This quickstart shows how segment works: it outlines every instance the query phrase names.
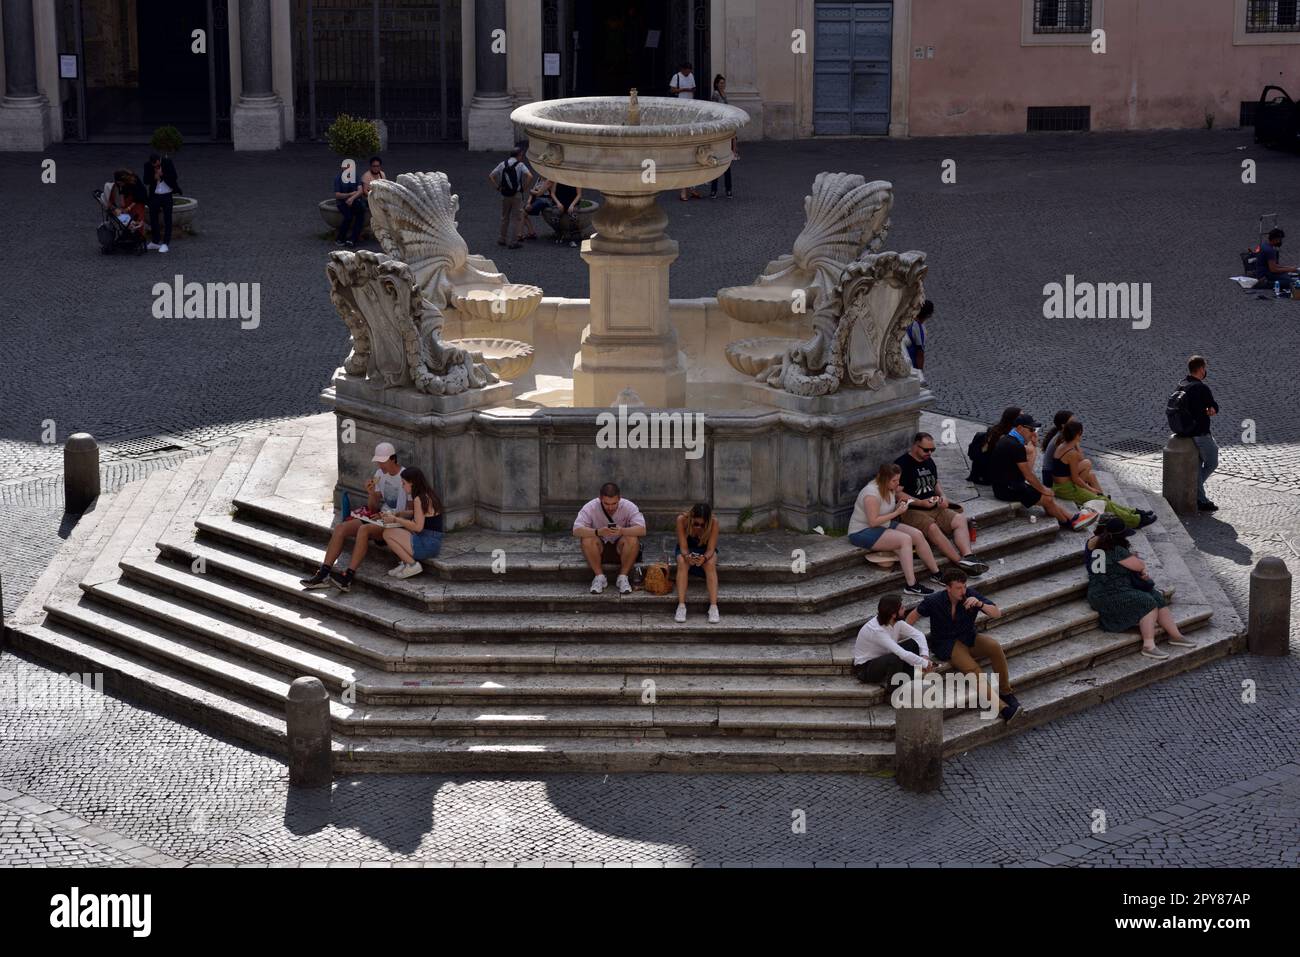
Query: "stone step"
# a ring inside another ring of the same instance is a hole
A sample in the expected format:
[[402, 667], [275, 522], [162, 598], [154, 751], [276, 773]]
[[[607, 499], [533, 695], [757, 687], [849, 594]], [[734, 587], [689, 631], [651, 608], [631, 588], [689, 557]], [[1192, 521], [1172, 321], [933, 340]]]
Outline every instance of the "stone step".
[[[1179, 649], [1159, 644], [1171, 657], [1162, 661], [1145, 658], [1134, 651], [1095, 664], [1083, 670], [1076, 670], [1016, 693], [1026, 713], [1009, 727], [999, 720], [983, 720], [971, 711], [944, 721], [944, 753], [950, 756], [1105, 702], [1124, 693], [1185, 672], [1230, 653], [1234, 636], [1211, 622], [1194, 632], [1199, 645], [1196, 649]], [[1138, 642], [1133, 636], [1126, 636], [1136, 649]]]
[[[169, 558], [185, 564], [123, 562], [124, 573], [130, 579], [233, 614], [257, 615], [257, 624], [337, 648], [362, 632], [375, 632], [413, 641], [501, 641], [517, 643], [568, 641], [751, 642], [756, 631], [773, 644], [823, 643], [851, 636], [875, 610], [874, 600], [839, 605], [819, 614], [766, 614], [726, 615], [720, 623], [711, 626], [696, 607], [684, 625], [672, 620], [673, 599], [662, 600], [657, 607], [626, 605], [614, 596], [597, 596], [613, 603], [622, 613], [589, 617], [573, 612], [513, 611], [506, 592], [498, 607], [484, 609], [485, 614], [421, 613], [358, 585], [345, 596], [333, 590], [304, 591], [297, 581], [301, 573], [221, 547], [195, 542], [184, 548], [165, 548]], [[1056, 540], [998, 563], [980, 580], [980, 589], [997, 595], [1008, 617], [1016, 617], [1077, 595], [1084, 585], [1083, 571], [1074, 567], [1076, 559]], [[204, 559], [206, 575], [191, 575], [195, 555]], [[294, 620], [304, 615], [303, 628]]]
[[[423, 564], [442, 581], [501, 581], [493, 553], [505, 552], [511, 581], [556, 581], [589, 582], [592, 575], [572, 536], [567, 533], [505, 533], [473, 528], [448, 534], [438, 557]], [[734, 580], [757, 582], [800, 582], [863, 564], [863, 552], [850, 544], [846, 536], [828, 536], [788, 531], [770, 531], [760, 534], [728, 534], [722, 552], [725, 573]], [[328, 540], [336, 515], [334, 502], [303, 503], [280, 496], [246, 497], [242, 495], [233, 502], [242, 523], [264, 526], [278, 537], [284, 535], [319, 547]], [[988, 498], [975, 498], [963, 505], [967, 515], [981, 525], [977, 549], [989, 550], [993, 528], [1025, 513], [1021, 506]], [[644, 541], [645, 562], [674, 561], [675, 535], [669, 531], [650, 531]], [[806, 567], [802, 572], [792, 571], [795, 549], [803, 550]]]
[[[378, 550], [384, 556], [369, 558], [358, 571], [353, 593], [334, 598], [340, 604], [356, 604], [356, 593], [373, 591], [401, 600], [412, 608], [432, 613], [517, 611], [622, 614], [626, 612], [675, 607], [675, 596], [654, 596], [642, 591], [619, 597], [611, 586], [603, 595], [592, 595], [580, 584], [561, 581], [514, 581], [504, 576], [494, 582], [441, 582], [427, 575], [405, 580], [392, 579], [386, 573], [392, 559]], [[719, 607], [726, 615], [760, 608], [769, 613], [815, 613], [850, 601], [859, 601], [903, 585], [901, 572], [883, 570], [864, 561], [859, 567], [796, 584], [732, 582], [723, 567]], [[254, 556], [293, 568], [299, 578], [319, 567], [323, 552], [294, 538], [278, 537], [264, 526], [251, 525], [228, 517], [203, 518], [198, 523], [202, 536], [198, 541], [161, 542], [162, 550], [174, 560], [188, 563], [201, 553], [225, 573], [239, 574], [232, 559], [248, 560]], [[1078, 536], [1059, 535], [1054, 523], [1007, 522], [991, 531], [986, 556], [992, 568], [980, 581], [1034, 575], [1080, 559]], [[687, 603], [697, 605], [705, 597], [701, 583], [692, 581]]]
[[893, 769], [893, 743], [876, 740], [833, 740], [796, 738], [694, 737], [640, 738], [634, 737], [502, 738], [420, 739], [375, 736], [334, 740], [335, 773], [534, 773], [557, 772], [616, 773], [651, 772], [736, 772], [759, 773], [794, 772], [880, 772]]

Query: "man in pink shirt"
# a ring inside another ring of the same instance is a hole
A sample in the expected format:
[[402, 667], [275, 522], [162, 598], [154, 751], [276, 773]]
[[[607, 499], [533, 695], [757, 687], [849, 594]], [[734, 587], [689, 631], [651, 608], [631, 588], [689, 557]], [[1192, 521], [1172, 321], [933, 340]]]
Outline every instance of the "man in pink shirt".
[[590, 591], [599, 595], [607, 586], [607, 579], [603, 572], [603, 564], [618, 565], [620, 570], [616, 583], [619, 594], [628, 594], [633, 591], [627, 575], [641, 556], [641, 539], [646, 533], [646, 521], [634, 503], [621, 497], [619, 487], [613, 483], [607, 483], [601, 488], [599, 497], [586, 503], [580, 511], [573, 526], [573, 535], [580, 540], [583, 554], [595, 576]]

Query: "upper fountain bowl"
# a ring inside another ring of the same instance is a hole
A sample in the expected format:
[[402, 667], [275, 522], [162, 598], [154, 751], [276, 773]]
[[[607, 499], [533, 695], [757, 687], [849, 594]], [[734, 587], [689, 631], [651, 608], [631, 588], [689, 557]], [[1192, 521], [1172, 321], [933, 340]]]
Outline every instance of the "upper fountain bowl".
[[533, 102], [512, 111], [512, 121], [525, 129], [530, 141], [527, 161], [547, 177], [558, 182], [614, 194], [646, 194], [695, 186], [713, 180], [724, 172], [732, 160], [731, 141], [738, 129], [750, 121], [746, 111], [711, 101], [657, 97], [638, 98], [639, 115], [630, 115], [631, 97], [581, 97]]

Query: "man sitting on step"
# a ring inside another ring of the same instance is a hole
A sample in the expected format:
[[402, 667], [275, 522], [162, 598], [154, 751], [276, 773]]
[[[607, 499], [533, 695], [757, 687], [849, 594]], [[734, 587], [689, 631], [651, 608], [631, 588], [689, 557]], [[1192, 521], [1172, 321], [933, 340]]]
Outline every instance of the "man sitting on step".
[[910, 506], [900, 517], [900, 522], [919, 529], [938, 551], [973, 578], [988, 571], [989, 566], [974, 557], [969, 527], [961, 505], [950, 502], [944, 494], [934, 459], [937, 444], [930, 433], [920, 432], [915, 435], [911, 448], [894, 461], [900, 468], [900, 486], [897, 494], [901, 500], [910, 502]]
[[951, 662], [959, 671], [985, 680], [978, 658], [988, 658], [998, 675], [998, 691], [1002, 706], [998, 715], [1008, 723], [1021, 715], [1021, 707], [1011, 689], [1006, 655], [997, 640], [986, 634], [977, 634], [975, 624], [981, 612], [993, 618], [1001, 617], [1002, 611], [985, 597], [967, 586], [967, 574], [953, 567], [942, 574], [946, 589], [927, 597], [907, 615], [906, 623], [914, 626], [921, 616], [930, 619], [930, 649], [934, 658]]
[[905, 680], [912, 680], [915, 668], [927, 673], [937, 667], [928, 657], [929, 651], [926, 635], [901, 619], [902, 600], [897, 594], [886, 594], [879, 599], [877, 615], [862, 625], [855, 642], [852, 673], [860, 682], [884, 684], [889, 691], [897, 685], [895, 675], [902, 675]]
[[[375, 448], [373, 458], [378, 467], [365, 486], [369, 498], [364, 514], [376, 516], [383, 512], [390, 512], [409, 519], [413, 517], [413, 512], [408, 506], [406, 493], [401, 478], [402, 466], [398, 463], [395, 448], [391, 443], [381, 442]], [[334, 528], [321, 566], [312, 577], [300, 580], [300, 584], [306, 589], [320, 589], [330, 587], [332, 566], [341, 553], [348, 538], [358, 538], [358, 546], [373, 531], [376, 539], [383, 533], [383, 527], [372, 525], [350, 515], [344, 517]], [[344, 584], [351, 585], [351, 571], [342, 574], [334, 580], [335, 585], [346, 591]]]
[[632, 590], [628, 575], [641, 556], [641, 540], [646, 534], [646, 519], [632, 501], [622, 498], [619, 487], [613, 482], [602, 485], [599, 497], [585, 504], [574, 522], [573, 535], [580, 540], [583, 554], [594, 574], [590, 589], [593, 594], [600, 594], [607, 586], [607, 579], [603, 572], [603, 564], [618, 565], [619, 572], [616, 582], [619, 594], [630, 594]]

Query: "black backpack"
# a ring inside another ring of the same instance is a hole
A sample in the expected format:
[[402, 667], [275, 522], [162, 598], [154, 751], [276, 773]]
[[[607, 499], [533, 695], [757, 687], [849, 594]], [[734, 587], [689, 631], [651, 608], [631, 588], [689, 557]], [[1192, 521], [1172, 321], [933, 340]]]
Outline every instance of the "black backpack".
[[1181, 382], [1169, 397], [1166, 408], [1166, 414], [1168, 425], [1174, 435], [1184, 437], [1192, 435], [1195, 429], [1195, 417], [1187, 405], [1187, 391], [1189, 386], [1187, 382]]
[[512, 197], [520, 192], [520, 181], [518, 169], [520, 163], [511, 156], [505, 162], [498, 187], [501, 195], [506, 198]]
[[974, 436], [966, 451], [971, 466], [967, 481], [977, 484], [986, 485], [992, 481], [988, 474], [988, 454], [982, 449], [987, 438], [987, 431], [981, 431]]

